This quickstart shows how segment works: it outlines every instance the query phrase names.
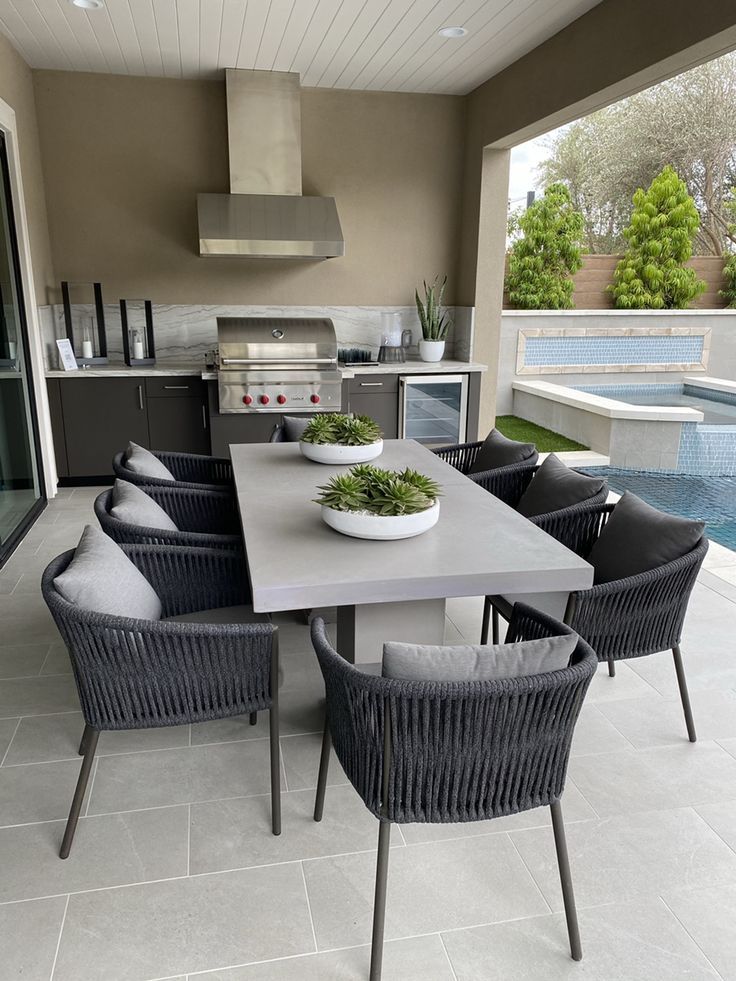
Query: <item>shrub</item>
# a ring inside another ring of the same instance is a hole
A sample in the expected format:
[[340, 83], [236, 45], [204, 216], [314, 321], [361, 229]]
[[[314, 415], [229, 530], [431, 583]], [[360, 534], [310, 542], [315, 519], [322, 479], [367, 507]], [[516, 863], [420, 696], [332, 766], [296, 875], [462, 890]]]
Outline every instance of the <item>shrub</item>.
[[[723, 270], [723, 274], [726, 281], [726, 288], [719, 291], [719, 295], [724, 298], [728, 307], [736, 307], [736, 252], [731, 252], [727, 254]], [[736, 218], [736, 188], [732, 187], [728, 199], [724, 202], [724, 206], [731, 219]], [[736, 234], [736, 222], [730, 221], [727, 227], [729, 236], [732, 240]]]
[[553, 183], [547, 187], [542, 197], [533, 202], [518, 219], [518, 226], [522, 236], [514, 242], [510, 255], [506, 287], [511, 305], [521, 309], [572, 309], [573, 282], [570, 276], [582, 266], [580, 254], [583, 240], [583, 216], [573, 208], [568, 188], [563, 183]]
[[666, 166], [653, 180], [646, 191], [640, 188], [634, 194], [630, 226], [623, 232], [627, 242], [626, 253], [616, 266], [613, 284], [607, 288], [613, 293], [615, 307], [625, 309], [675, 309], [688, 307], [692, 300], [705, 289], [705, 283], [699, 279], [693, 269], [684, 267], [684, 263], [692, 256], [693, 244], [699, 225], [699, 214], [685, 184], [672, 167]]

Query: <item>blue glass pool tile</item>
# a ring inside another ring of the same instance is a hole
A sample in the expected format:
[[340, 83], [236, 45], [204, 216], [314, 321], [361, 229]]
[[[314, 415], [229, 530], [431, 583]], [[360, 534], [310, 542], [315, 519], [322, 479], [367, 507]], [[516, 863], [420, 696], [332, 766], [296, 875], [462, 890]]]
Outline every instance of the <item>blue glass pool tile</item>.
[[525, 366], [611, 365], [660, 364], [698, 364], [702, 362], [704, 339], [702, 335], [642, 335], [602, 336], [588, 335], [584, 336], [549, 336], [527, 337], [524, 358]]

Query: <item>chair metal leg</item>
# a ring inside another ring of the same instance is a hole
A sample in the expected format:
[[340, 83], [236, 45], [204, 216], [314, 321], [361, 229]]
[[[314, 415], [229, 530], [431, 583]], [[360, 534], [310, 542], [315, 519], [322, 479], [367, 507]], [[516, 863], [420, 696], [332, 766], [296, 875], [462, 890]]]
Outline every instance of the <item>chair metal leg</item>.
[[257, 711], [256, 711], [249, 713], [249, 724], [254, 727], [257, 723]]
[[386, 820], [380, 820], [376, 874], [374, 906], [370, 970], [369, 977], [371, 981], [381, 981], [382, 967], [387, 886], [391, 823]]
[[672, 649], [677, 679], [689, 738], [690, 742], [696, 742], [697, 738], [693, 715], [687, 685], [681, 653], [679, 645], [675, 645]]
[[482, 621], [481, 635], [480, 644], [486, 644], [488, 636], [491, 606], [490, 600], [487, 595], [484, 600], [483, 616]]
[[331, 739], [327, 719], [325, 719], [319, 768], [318, 781], [315, 800], [314, 813], [314, 821], [318, 822], [322, 821], [331, 747]]
[[271, 686], [271, 704], [269, 714], [270, 752], [271, 790], [272, 824], [273, 835], [277, 836], [281, 834], [280, 762], [279, 721], [279, 691], [278, 682], [279, 660], [279, 648], [278, 631], [275, 630], [272, 639], [271, 668], [270, 680]]
[[573, 889], [561, 804], [559, 799], [552, 802], [550, 806], [557, 858], [561, 882], [572, 959], [579, 962], [582, 958], [582, 949]]
[[89, 779], [91, 769], [93, 764], [99, 736], [98, 731], [87, 725], [84, 731], [80, 748], [84, 747], [84, 756], [76, 787], [59, 854], [61, 859], [65, 859], [69, 856]]
[[615, 677], [616, 672], [615, 663], [614, 659], [608, 657], [608, 672], [610, 677]]
[[84, 756], [85, 752], [88, 732], [89, 727], [85, 725], [78, 749], [78, 756]]
[[499, 615], [497, 610], [493, 607], [492, 616], [492, 644], [499, 644], [500, 642], [499, 638], [500, 636]]

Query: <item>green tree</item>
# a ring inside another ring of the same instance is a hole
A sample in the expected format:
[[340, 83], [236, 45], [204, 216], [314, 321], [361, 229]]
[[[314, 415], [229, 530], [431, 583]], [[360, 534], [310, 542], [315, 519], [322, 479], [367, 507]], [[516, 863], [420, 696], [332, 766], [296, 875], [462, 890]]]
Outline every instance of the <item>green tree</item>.
[[691, 257], [699, 223], [698, 212], [685, 184], [672, 167], [666, 166], [653, 180], [646, 191], [640, 188], [634, 194], [630, 226], [623, 232], [627, 243], [626, 253], [616, 266], [613, 285], [607, 287], [613, 294], [615, 307], [626, 309], [667, 309], [686, 308], [695, 297], [705, 289], [705, 283], [697, 278], [695, 271], [683, 265]]
[[518, 219], [518, 226], [521, 236], [512, 244], [506, 286], [512, 306], [522, 309], [567, 309], [573, 306], [572, 298], [573, 286], [571, 275], [582, 266], [580, 255], [583, 238], [583, 218], [573, 207], [568, 189], [563, 183], [554, 183], [547, 187], [542, 197], [537, 199]]
[[[736, 254], [733, 250], [727, 253], [723, 271], [726, 282], [726, 288], [719, 291], [719, 295], [725, 299], [728, 307], [736, 307]], [[736, 241], [736, 187], [732, 187], [724, 206], [727, 216], [731, 218], [728, 224], [729, 234], [732, 240]]]

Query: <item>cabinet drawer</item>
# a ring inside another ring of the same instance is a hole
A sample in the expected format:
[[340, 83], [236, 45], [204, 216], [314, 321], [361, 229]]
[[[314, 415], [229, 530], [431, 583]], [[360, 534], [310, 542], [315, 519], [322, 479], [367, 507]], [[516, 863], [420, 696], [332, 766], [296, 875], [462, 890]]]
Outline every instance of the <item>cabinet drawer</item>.
[[202, 398], [204, 393], [204, 384], [199, 376], [147, 376], [145, 380], [145, 388], [147, 397], [191, 397]]
[[348, 390], [351, 395], [358, 394], [362, 395], [386, 393], [398, 393], [398, 386], [399, 376], [395, 374], [367, 374], [360, 375], [348, 380]]

